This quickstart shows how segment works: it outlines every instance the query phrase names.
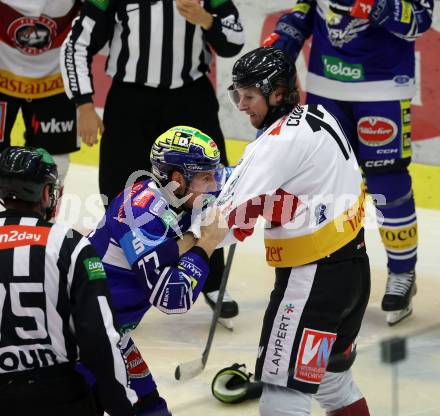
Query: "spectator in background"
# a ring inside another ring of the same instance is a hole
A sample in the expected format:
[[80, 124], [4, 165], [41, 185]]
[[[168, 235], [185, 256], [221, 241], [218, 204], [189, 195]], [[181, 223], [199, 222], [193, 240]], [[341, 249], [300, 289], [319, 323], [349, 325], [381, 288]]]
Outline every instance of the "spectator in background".
[[79, 144], [76, 127], [76, 107], [66, 96], [60, 71], [59, 60], [60, 47], [68, 32], [72, 21], [78, 13], [81, 1], [75, 0], [62, 0], [54, 2], [9, 0], [0, 3], [0, 151], [11, 144], [11, 132], [20, 109], [23, 115], [25, 127], [25, 142], [26, 146], [42, 147], [52, 154], [58, 166], [60, 180], [62, 183], [66, 175], [69, 163], [68, 154], [79, 149]]
[[[83, 141], [89, 145], [96, 144], [98, 130], [103, 133], [100, 148], [99, 177], [100, 192], [111, 201], [126, 185], [127, 179], [133, 172], [151, 168], [148, 156], [154, 140], [163, 132], [176, 125], [189, 125], [199, 129], [215, 140], [222, 156], [222, 163], [227, 164], [224, 139], [218, 119], [218, 102], [212, 86], [207, 76], [211, 59], [211, 47], [219, 56], [231, 57], [239, 53], [244, 43], [244, 35], [238, 12], [232, 0], [167, 0], [149, 1], [87, 0], [63, 46], [61, 60], [64, 81], [68, 96], [75, 101], [79, 112], [78, 127]], [[107, 42], [111, 42], [107, 65], [107, 73], [114, 78], [105, 103], [103, 124], [96, 112], [92, 100], [93, 88], [90, 64], [94, 56]], [[205, 298], [211, 307], [215, 306], [224, 265], [223, 250], [217, 250], [211, 258], [210, 265], [211, 274], [204, 288]], [[238, 314], [238, 304], [226, 293], [222, 308], [222, 318], [229, 318]]]
[[381, 309], [387, 312], [387, 322], [391, 325], [398, 323], [412, 313], [412, 298], [416, 292], [417, 223], [411, 179], [408, 169], [411, 159], [411, 99], [415, 93], [415, 40], [431, 27], [434, 0], [409, 1], [403, 0], [329, 0], [299, 0], [291, 12], [281, 17], [274, 31], [265, 43], [283, 49], [296, 58], [307, 38], [312, 34], [313, 38], [306, 88], [308, 104], [321, 104], [338, 119], [349, 139], [364, 173], [368, 191], [374, 195], [382, 195], [385, 199], [374, 201], [381, 217], [380, 232], [388, 257], [388, 279]]

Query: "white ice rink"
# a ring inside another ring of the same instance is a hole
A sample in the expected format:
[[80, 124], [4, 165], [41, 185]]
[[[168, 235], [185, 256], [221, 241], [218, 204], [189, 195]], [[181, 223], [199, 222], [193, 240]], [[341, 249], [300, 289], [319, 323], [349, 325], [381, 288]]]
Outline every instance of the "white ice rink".
[[[253, 370], [262, 318], [274, 280], [273, 270], [265, 264], [262, 234], [261, 230], [237, 248], [227, 289], [240, 305], [240, 315], [234, 319], [235, 329], [232, 333], [219, 326], [205, 371], [193, 380], [182, 382], [174, 381], [174, 370], [177, 364], [200, 357], [205, 345], [212, 314], [202, 297], [188, 314], [168, 316], [156, 310], [150, 310], [134, 334], [134, 338], [155, 377], [160, 392], [168, 402], [174, 416], [223, 415], [258, 415], [258, 405], [256, 401], [237, 405], [223, 405], [212, 397], [210, 390], [211, 380], [218, 370], [235, 362], [246, 363], [249, 370]], [[381, 339], [402, 334], [409, 334], [440, 323], [440, 211], [418, 209], [419, 231], [419, 258], [417, 268], [418, 293], [414, 300], [414, 315], [392, 329], [387, 326], [379, 304], [385, 287], [386, 269], [386, 258], [377, 230], [370, 227], [367, 231], [367, 246], [372, 268], [372, 290], [370, 302], [359, 339], [359, 355], [354, 367], [355, 376], [369, 403], [371, 414], [375, 416], [398, 415], [392, 411], [391, 396], [391, 373], [396, 370], [380, 363], [380, 351], [377, 344]], [[440, 330], [409, 340], [409, 358], [397, 371], [399, 376], [399, 416], [440, 416]], [[81, 230], [89, 229], [99, 218], [102, 209], [99, 203], [97, 181], [97, 169], [79, 165], [72, 165], [67, 176], [64, 201], [60, 211], [60, 217]], [[313, 415], [324, 415], [322, 411], [314, 405]]]

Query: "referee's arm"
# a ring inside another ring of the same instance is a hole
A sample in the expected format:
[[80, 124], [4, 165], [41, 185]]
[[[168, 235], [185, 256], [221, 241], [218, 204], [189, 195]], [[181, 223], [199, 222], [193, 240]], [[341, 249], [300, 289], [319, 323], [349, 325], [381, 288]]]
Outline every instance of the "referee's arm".
[[236, 55], [240, 52], [244, 45], [245, 40], [244, 33], [238, 10], [231, 0], [220, 1], [218, 0], [210, 0], [205, 2], [205, 8], [213, 17], [213, 23], [209, 30], [204, 30], [207, 41], [219, 56], [224, 57], [231, 57]]
[[60, 56], [60, 65], [66, 94], [69, 98], [74, 99], [77, 105], [92, 102], [92, 95], [94, 94], [93, 81], [91, 70], [92, 57], [101, 50], [110, 38], [113, 32], [116, 7], [118, 0], [99, 1], [86, 1], [81, 8], [80, 15], [72, 22], [72, 29], [62, 45]]
[[106, 280], [106, 275], [101, 262], [95, 251], [84, 237], [80, 242], [72, 255], [71, 269], [72, 277], [70, 299], [75, 336], [80, 350], [80, 359], [95, 375], [97, 382], [97, 392], [106, 411], [112, 416], [117, 416], [133, 415], [133, 405], [138, 399], [136, 393], [128, 387], [128, 380], [126, 368], [119, 347], [120, 337], [114, 327], [114, 317], [109, 304], [110, 298]]

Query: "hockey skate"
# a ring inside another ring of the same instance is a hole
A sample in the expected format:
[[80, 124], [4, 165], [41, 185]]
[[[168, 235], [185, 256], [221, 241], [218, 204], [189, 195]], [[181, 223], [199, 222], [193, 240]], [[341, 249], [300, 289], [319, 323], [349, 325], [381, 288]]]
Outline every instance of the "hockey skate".
[[[230, 331], [234, 329], [232, 318], [238, 315], [239, 311], [238, 304], [231, 297], [227, 291], [225, 291], [222, 304], [221, 313], [219, 318], [218, 323]], [[217, 302], [219, 291], [217, 290], [212, 292], [204, 293], [205, 300], [213, 311]]]
[[415, 281], [416, 278], [414, 270], [406, 273], [397, 274], [390, 271], [388, 277], [385, 295], [382, 300], [382, 310], [387, 311], [387, 322], [390, 326], [396, 324], [412, 314], [412, 297], [416, 294], [417, 288]]

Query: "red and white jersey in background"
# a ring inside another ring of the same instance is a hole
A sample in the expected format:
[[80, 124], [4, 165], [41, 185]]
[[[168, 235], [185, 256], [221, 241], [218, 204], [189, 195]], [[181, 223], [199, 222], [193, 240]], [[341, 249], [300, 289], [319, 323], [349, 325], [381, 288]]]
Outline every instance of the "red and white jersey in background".
[[19, 98], [41, 98], [57, 94], [64, 91], [59, 65], [60, 46], [70, 30], [71, 22], [78, 12], [81, 2], [76, 0], [3, 0], [0, 3], [0, 92]]
[[312, 105], [298, 106], [287, 115], [278, 120], [257, 139], [248, 145], [242, 158], [225, 185], [218, 199], [217, 204], [227, 219], [236, 239], [241, 240], [252, 232], [259, 215], [266, 219], [265, 235], [266, 257], [268, 264], [275, 267], [293, 267], [309, 263], [331, 255], [356, 238], [363, 226], [365, 197], [360, 170], [353, 152], [336, 119], [321, 106]]

